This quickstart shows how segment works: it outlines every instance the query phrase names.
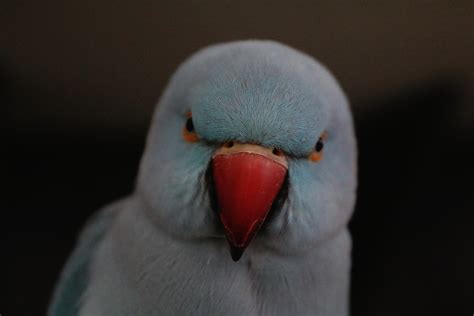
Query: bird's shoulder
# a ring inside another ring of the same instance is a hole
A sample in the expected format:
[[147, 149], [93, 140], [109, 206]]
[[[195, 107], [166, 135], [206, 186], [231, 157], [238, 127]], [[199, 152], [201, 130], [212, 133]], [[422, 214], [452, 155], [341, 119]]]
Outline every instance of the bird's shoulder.
[[48, 312], [48, 316], [56, 316], [77, 315], [79, 311], [81, 298], [87, 286], [88, 278], [89, 266], [94, 253], [97, 247], [119, 211], [122, 207], [124, 200], [120, 200], [101, 209], [91, 216], [82, 230], [76, 244], [76, 247], [68, 259], [62, 271], [53, 296]]

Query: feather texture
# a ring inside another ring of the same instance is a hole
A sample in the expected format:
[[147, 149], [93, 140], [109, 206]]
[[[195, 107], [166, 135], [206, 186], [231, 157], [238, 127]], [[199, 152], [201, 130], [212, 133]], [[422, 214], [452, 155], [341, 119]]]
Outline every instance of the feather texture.
[[[347, 315], [351, 241], [346, 226], [353, 210], [356, 185], [356, 146], [351, 115], [347, 99], [334, 78], [325, 67], [310, 57], [284, 45], [270, 41], [244, 41], [215, 45], [199, 51], [181, 65], [171, 79], [160, 100], [153, 118], [133, 195], [119, 203], [114, 221], [94, 225], [90, 234], [87, 229], [63, 274], [52, 311], [72, 302], [75, 309], [79, 305], [79, 315], [328, 315]], [[288, 197], [251, 243], [239, 262], [232, 261], [219, 219], [212, 207], [212, 185], [208, 180], [208, 168], [214, 152], [227, 140], [255, 144], [265, 147], [276, 147], [288, 156]], [[198, 142], [188, 142], [181, 135], [189, 114], [192, 111], [193, 127], [199, 138]], [[324, 157], [316, 163], [307, 158], [324, 132]]]

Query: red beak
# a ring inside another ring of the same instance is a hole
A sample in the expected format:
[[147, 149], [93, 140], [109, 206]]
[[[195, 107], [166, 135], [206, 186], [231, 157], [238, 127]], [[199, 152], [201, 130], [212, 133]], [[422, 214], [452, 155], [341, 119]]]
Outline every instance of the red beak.
[[214, 180], [220, 217], [231, 249], [231, 254], [234, 261], [238, 261], [242, 254], [265, 220], [274, 201], [284, 182], [287, 171], [287, 160], [280, 152], [274, 153], [269, 149], [255, 145], [245, 144], [233, 144], [229, 146], [220, 148], [214, 155], [212, 163]]

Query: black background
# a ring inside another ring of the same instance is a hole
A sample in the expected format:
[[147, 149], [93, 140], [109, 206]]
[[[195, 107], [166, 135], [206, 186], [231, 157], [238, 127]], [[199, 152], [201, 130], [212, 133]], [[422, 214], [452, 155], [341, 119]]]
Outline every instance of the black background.
[[210, 43], [243, 38], [272, 38], [299, 48], [320, 59], [336, 74], [352, 101], [359, 143], [359, 186], [357, 207], [350, 225], [354, 240], [351, 309], [353, 315], [471, 315], [474, 311], [474, 166], [474, 137], [472, 68], [472, 1], [445, 2], [437, 1], [401, 1], [383, 5], [375, 1], [358, 6], [349, 2], [257, 2], [155, 2], [114, 2], [4, 1], [0, 5], [0, 103], [4, 109], [1, 124], [6, 140], [2, 150], [3, 192], [1, 218], [0, 311], [2, 315], [43, 315], [59, 272], [74, 244], [75, 237], [88, 216], [100, 207], [131, 192], [153, 107], [169, 76], [183, 58], [197, 49]]

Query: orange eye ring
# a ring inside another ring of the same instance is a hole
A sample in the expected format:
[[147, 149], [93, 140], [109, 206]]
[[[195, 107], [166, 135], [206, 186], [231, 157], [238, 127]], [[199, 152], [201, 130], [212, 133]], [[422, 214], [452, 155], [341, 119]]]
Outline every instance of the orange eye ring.
[[197, 134], [193, 132], [189, 132], [186, 128], [185, 126], [183, 129], [183, 137], [185, 141], [190, 142], [198, 142], [199, 140], [199, 138]]
[[322, 159], [323, 155], [322, 152], [320, 153], [314, 151], [309, 155], [308, 159], [312, 161], [313, 162], [318, 162]]
[[186, 113], [187, 118], [185, 126], [183, 128], [183, 132], [182, 132], [184, 140], [188, 142], [195, 142], [199, 141], [199, 137], [195, 131], [194, 129], [194, 125], [192, 119], [192, 115], [191, 111]]

